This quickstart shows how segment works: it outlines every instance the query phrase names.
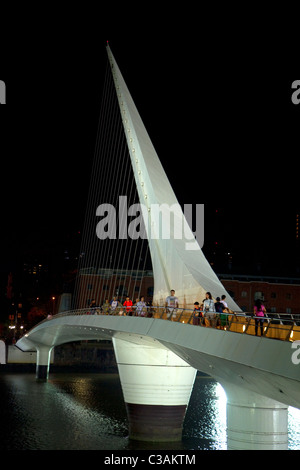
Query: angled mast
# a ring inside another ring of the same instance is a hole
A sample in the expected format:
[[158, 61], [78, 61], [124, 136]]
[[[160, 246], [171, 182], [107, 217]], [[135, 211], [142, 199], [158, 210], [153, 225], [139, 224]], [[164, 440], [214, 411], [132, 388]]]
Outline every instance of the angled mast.
[[[210, 291], [214, 297], [219, 296], [226, 292], [229, 307], [233, 310], [241, 310], [226, 291], [203, 254], [201, 249], [196, 239], [192, 250], [186, 250], [186, 242], [194, 239], [193, 233], [188, 225], [182, 210], [149, 136], [117, 64], [108, 44], [107, 51], [117, 95], [123, 124], [138, 193], [140, 202], [144, 207], [143, 216], [148, 238], [154, 276], [154, 294], [153, 305], [163, 305], [166, 297], [170, 294], [170, 290], [174, 289], [182, 307], [191, 308], [196, 300], [201, 302], [205, 297], [205, 292]], [[174, 221], [171, 227], [169, 239], [163, 239], [159, 232], [153, 212], [158, 205], [161, 209], [162, 217], [171, 215], [166, 212], [168, 207], [176, 207], [174, 214]], [[184, 228], [185, 238], [178, 239], [176, 235], [178, 228]]]

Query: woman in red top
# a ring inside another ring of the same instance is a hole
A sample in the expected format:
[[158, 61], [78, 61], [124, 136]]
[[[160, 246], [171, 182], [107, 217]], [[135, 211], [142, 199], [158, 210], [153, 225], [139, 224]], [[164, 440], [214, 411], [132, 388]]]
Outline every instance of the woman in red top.
[[127, 315], [130, 311], [132, 307], [133, 303], [129, 298], [130, 297], [126, 297], [126, 299], [124, 303], [123, 302], [123, 306], [127, 307], [126, 308], [126, 313]]

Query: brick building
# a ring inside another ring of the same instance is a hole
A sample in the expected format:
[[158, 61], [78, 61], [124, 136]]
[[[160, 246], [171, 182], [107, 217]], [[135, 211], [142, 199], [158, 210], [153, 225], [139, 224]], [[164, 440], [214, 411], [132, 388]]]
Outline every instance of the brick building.
[[146, 303], [152, 301], [154, 285], [153, 271], [133, 270], [107, 269], [100, 269], [90, 268], [81, 270], [79, 278], [79, 298], [77, 308], [84, 308], [90, 305], [91, 300], [95, 299], [97, 305], [102, 305], [106, 299], [111, 300], [115, 295], [120, 301], [124, 301], [127, 295], [134, 301], [144, 295]]
[[294, 278], [284, 278], [266, 277], [239, 275], [218, 275], [225, 288], [232, 296], [243, 311], [252, 312], [255, 300], [262, 299], [269, 313], [284, 313], [295, 314], [300, 313], [300, 279]]
[[[244, 312], [252, 312], [255, 300], [262, 299], [269, 313], [277, 313], [300, 314], [300, 279], [296, 278], [287, 278], [254, 276], [225, 274], [218, 274], [219, 278], [227, 291]], [[83, 308], [88, 307], [92, 299], [96, 300], [97, 305], [102, 305], [106, 299], [111, 300], [115, 295], [122, 302], [127, 295], [134, 301], [142, 296], [145, 297], [146, 302], [152, 302], [154, 287], [153, 271], [98, 269], [90, 268], [81, 271], [79, 281], [79, 297], [78, 308]], [[214, 297], [222, 295], [222, 291], [216, 293], [212, 293]]]

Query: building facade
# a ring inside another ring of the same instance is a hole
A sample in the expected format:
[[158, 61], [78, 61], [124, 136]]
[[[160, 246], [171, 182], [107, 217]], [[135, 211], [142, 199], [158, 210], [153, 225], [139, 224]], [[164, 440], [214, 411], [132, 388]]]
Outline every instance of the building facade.
[[[243, 312], [253, 312], [255, 300], [259, 299], [263, 301], [266, 308], [269, 313], [275, 313], [300, 314], [300, 279], [296, 278], [282, 278], [224, 274], [217, 275], [226, 290], [240, 307]], [[79, 297], [78, 308], [85, 308], [89, 306], [92, 299], [95, 299], [97, 305], [101, 305], [107, 300], [111, 301], [113, 297], [117, 297], [119, 301], [124, 301], [127, 295], [134, 302], [143, 295], [146, 302], [152, 302], [154, 287], [153, 271], [97, 269], [89, 268], [90, 269], [81, 271], [79, 281], [80, 285], [79, 289], [80, 293]], [[221, 296], [224, 292], [212, 292], [213, 297]], [[200, 302], [204, 299], [194, 299]]]
[[97, 305], [103, 305], [106, 300], [111, 301], [114, 296], [121, 302], [123, 302], [127, 296], [134, 302], [143, 295], [146, 302], [151, 302], [153, 297], [154, 284], [153, 271], [133, 270], [107, 269], [101, 269], [89, 268], [81, 270], [79, 277], [79, 294], [77, 304], [77, 308], [84, 308], [88, 307], [93, 299], [95, 300]]
[[252, 312], [255, 300], [259, 299], [262, 300], [266, 308], [269, 313], [275, 313], [300, 314], [300, 279], [294, 278], [285, 278], [233, 275], [219, 275], [222, 283], [226, 289], [233, 297], [236, 302], [244, 312]]

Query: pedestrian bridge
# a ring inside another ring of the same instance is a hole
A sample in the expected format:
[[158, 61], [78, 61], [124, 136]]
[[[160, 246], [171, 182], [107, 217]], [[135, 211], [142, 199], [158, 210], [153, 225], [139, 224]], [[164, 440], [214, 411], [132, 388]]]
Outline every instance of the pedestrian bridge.
[[254, 335], [254, 319], [245, 315], [228, 315], [225, 329], [204, 327], [192, 325], [192, 312], [178, 309], [175, 316], [169, 315], [163, 307], [151, 310], [150, 317], [123, 316], [121, 311], [116, 311], [114, 315], [97, 314], [97, 311], [79, 310], [62, 313], [40, 323], [17, 342], [17, 347], [24, 351], [37, 350], [37, 374], [45, 378], [44, 367], [48, 371], [50, 353], [53, 347], [72, 341], [111, 339], [114, 346], [130, 427], [130, 435], [133, 439], [150, 440], [164, 440], [164, 436], [168, 436], [167, 440], [177, 440], [181, 435], [181, 428], [197, 370], [209, 374], [224, 387], [227, 395], [228, 445], [230, 449], [261, 448], [272, 449], [287, 448], [287, 406], [300, 408], [300, 365], [293, 361], [300, 337], [300, 329], [296, 322], [286, 322], [265, 318], [264, 337]]

